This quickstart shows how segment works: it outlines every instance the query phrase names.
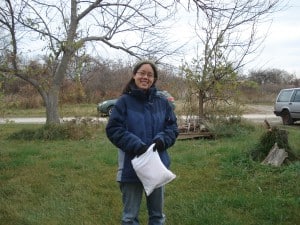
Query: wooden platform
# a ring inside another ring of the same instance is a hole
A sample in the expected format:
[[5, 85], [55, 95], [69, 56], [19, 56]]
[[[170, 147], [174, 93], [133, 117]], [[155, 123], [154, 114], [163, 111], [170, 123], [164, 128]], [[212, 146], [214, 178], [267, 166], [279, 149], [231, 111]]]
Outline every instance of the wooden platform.
[[214, 134], [210, 132], [205, 132], [195, 133], [191, 132], [189, 133], [179, 133], [179, 137], [178, 135], [177, 140], [184, 140], [193, 139], [206, 138], [210, 138], [208, 139], [214, 138]]

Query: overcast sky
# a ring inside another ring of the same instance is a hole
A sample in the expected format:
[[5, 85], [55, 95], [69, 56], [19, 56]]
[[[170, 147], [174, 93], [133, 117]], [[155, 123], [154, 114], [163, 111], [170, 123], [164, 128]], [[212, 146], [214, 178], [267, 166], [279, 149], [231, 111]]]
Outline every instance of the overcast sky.
[[[275, 68], [287, 71], [289, 73], [294, 74], [300, 79], [300, 0], [289, 0], [288, 5], [282, 10], [273, 14], [268, 18], [272, 20], [262, 24], [261, 24], [259, 28], [263, 37], [267, 32], [267, 37], [261, 46], [251, 57], [252, 61], [244, 66], [244, 73], [247, 74], [250, 70], [271, 69]], [[178, 26], [180, 26], [181, 33], [175, 30], [174, 35], [179, 36], [184, 39], [188, 36], [190, 28], [185, 26], [184, 22], [179, 21]], [[184, 56], [190, 56], [192, 51], [187, 51], [191, 53]]]
[[290, 73], [296, 74], [299, 79], [300, 77], [300, 0], [289, 0], [289, 7], [283, 11], [276, 13], [270, 28], [269, 33], [263, 45], [262, 53], [258, 56], [256, 60], [247, 67], [255, 69], [275, 68], [282, 69]]
[[[244, 69], [245, 74], [250, 70], [267, 69], [272, 68], [281, 69], [293, 74], [300, 78], [300, 0], [290, 0], [288, 6], [285, 10], [274, 13], [272, 24], [266, 24], [265, 30], [269, 30], [268, 35], [259, 52], [253, 56], [255, 60], [247, 65]], [[189, 39], [190, 30], [191, 28], [186, 25], [184, 17], [175, 22], [174, 34], [170, 34], [173, 36], [185, 39]], [[124, 56], [123, 59], [127, 57], [122, 52], [118, 51], [114, 53], [111, 48], [106, 54], [111, 57], [117, 57]], [[183, 57], [193, 54], [187, 50], [188, 54], [183, 54]], [[177, 59], [175, 64], [179, 65], [181, 60]], [[33, 53], [37, 53], [34, 50]]]

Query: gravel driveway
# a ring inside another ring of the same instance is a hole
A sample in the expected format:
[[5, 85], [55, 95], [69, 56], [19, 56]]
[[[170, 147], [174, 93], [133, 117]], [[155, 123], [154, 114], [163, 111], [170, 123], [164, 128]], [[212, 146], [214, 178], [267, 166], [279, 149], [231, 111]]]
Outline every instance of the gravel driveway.
[[[246, 105], [245, 108], [245, 112], [247, 112], [242, 117], [248, 120], [250, 120], [258, 123], [262, 122], [266, 119], [271, 123], [277, 123], [275, 124], [281, 123], [281, 119], [280, 117], [276, 117], [274, 113], [273, 112], [273, 106], [267, 105]], [[0, 124], [11, 122], [25, 124], [43, 124], [46, 122], [46, 118], [42, 117], [37, 117], [35, 118], [0, 118]], [[96, 117], [92, 119], [103, 122], [107, 121], [107, 118], [96, 118]], [[70, 117], [66, 118], [63, 118], [62, 121], [66, 121], [74, 119], [74, 117]]]
[[270, 123], [273, 124], [281, 124], [282, 122], [281, 118], [276, 116], [273, 111], [274, 110], [274, 106], [272, 105], [245, 105], [245, 112], [246, 112], [243, 116], [243, 118], [259, 123], [263, 123], [265, 119]]

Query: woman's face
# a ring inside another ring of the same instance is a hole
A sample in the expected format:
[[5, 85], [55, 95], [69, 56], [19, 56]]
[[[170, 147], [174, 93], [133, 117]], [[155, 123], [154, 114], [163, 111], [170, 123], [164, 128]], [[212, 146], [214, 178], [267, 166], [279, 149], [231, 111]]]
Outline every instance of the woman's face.
[[136, 74], [133, 75], [133, 79], [135, 80], [135, 83], [138, 88], [143, 90], [147, 90], [151, 87], [154, 82], [154, 72], [150, 64], [144, 64], [137, 70]]

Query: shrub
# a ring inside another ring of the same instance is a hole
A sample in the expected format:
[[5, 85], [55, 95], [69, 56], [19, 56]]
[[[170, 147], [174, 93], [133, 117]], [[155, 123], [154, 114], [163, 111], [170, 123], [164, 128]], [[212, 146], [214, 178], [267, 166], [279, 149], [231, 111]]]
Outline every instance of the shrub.
[[32, 140], [36, 132], [35, 130], [26, 128], [18, 132], [12, 133], [8, 138], [8, 139], [19, 140]]
[[292, 161], [297, 160], [298, 158], [294, 152], [292, 150], [288, 142], [288, 131], [281, 129], [276, 128], [278, 127], [274, 127], [271, 129], [266, 131], [260, 138], [259, 143], [255, 145], [254, 150], [253, 148], [250, 152], [252, 159], [256, 161], [260, 161], [264, 160], [274, 145], [276, 142], [278, 146], [278, 147], [284, 149], [287, 153], [288, 151], [288, 159]]

